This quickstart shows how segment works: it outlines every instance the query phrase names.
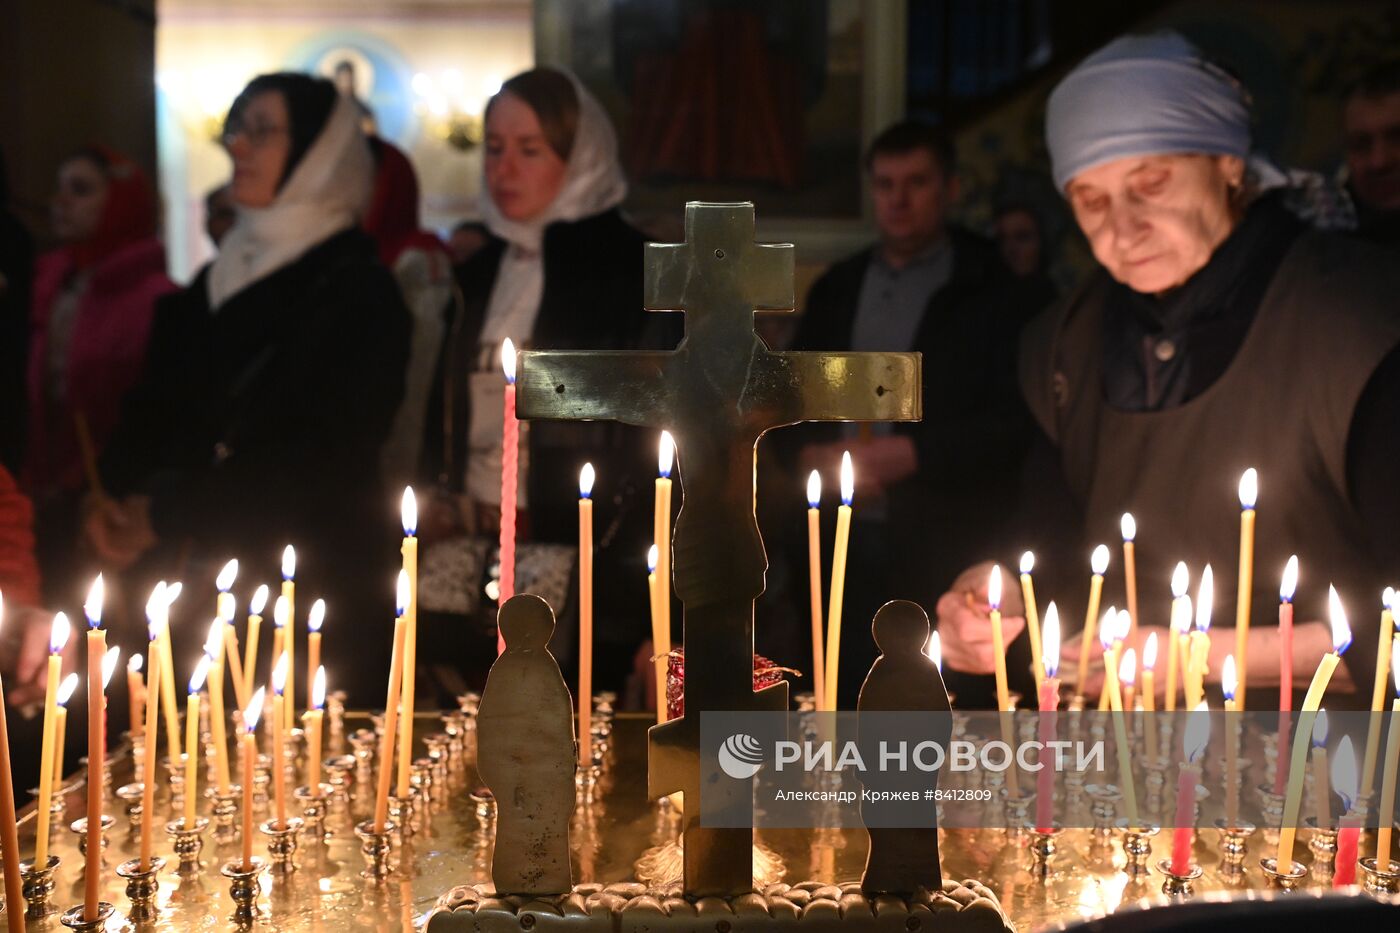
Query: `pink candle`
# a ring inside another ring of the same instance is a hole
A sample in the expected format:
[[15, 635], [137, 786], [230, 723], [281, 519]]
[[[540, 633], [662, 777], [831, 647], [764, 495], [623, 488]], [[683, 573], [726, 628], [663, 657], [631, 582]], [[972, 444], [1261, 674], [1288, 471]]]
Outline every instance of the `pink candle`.
[[[1331, 782], [1333, 789], [1342, 800], [1343, 812], [1339, 825], [1333, 882], [1333, 888], [1355, 885], [1359, 838], [1362, 822], [1353, 809], [1357, 791], [1357, 763], [1350, 736], [1343, 736], [1332, 759]], [[1390, 817], [1387, 813], [1382, 818], [1387, 821]]]
[[1355, 884], [1360, 829], [1360, 820], [1349, 812], [1342, 820], [1337, 839], [1337, 848], [1333, 887], [1342, 887]]
[[1054, 786], [1053, 754], [1049, 744], [1057, 738], [1057, 714], [1060, 684], [1057, 677], [1060, 649], [1060, 637], [1057, 607], [1053, 601], [1047, 607], [1041, 638], [1044, 675], [1038, 697], [1040, 716], [1038, 736], [1041, 746], [1039, 754], [1040, 769], [1037, 775], [1036, 808], [1036, 828], [1042, 832], [1053, 828]]
[[[502, 362], [507, 382], [504, 394], [501, 509], [499, 542], [500, 566], [498, 605], [504, 605], [514, 594], [514, 584], [518, 466], [519, 426], [516, 416], [516, 393], [515, 380], [516, 354], [512, 341], [507, 339], [502, 346]], [[498, 655], [504, 651], [504, 640], [498, 635]]]
[[1293, 599], [1298, 573], [1298, 561], [1295, 555], [1290, 557], [1285, 568], [1280, 589], [1279, 624], [1280, 686], [1280, 701], [1278, 721], [1278, 753], [1275, 770], [1274, 793], [1283, 795], [1288, 777], [1288, 759], [1282, 751], [1288, 747], [1292, 685], [1292, 655]]
[[1192, 867], [1191, 853], [1194, 835], [1195, 801], [1196, 788], [1200, 777], [1198, 762], [1208, 742], [1210, 725], [1205, 703], [1201, 702], [1188, 716], [1183, 744], [1186, 760], [1180, 771], [1177, 792], [1177, 804], [1172, 849], [1171, 865], [1173, 874], [1186, 875]]

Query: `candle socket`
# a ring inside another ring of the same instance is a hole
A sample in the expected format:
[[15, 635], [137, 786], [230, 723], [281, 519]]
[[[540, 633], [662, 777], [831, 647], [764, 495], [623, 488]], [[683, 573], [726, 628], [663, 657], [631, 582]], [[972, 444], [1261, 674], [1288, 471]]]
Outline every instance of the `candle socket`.
[[117, 874], [126, 881], [125, 893], [131, 903], [131, 908], [128, 914], [129, 919], [135, 923], [151, 922], [157, 919], [159, 912], [154, 903], [159, 889], [158, 876], [165, 866], [165, 859], [153, 855], [148, 870], [142, 871], [139, 859], [131, 859], [120, 864], [116, 870]]
[[241, 785], [230, 784], [228, 794], [220, 794], [216, 786], [210, 787], [205, 795], [211, 800], [210, 811], [214, 828], [212, 837], [216, 843], [226, 843], [238, 838], [239, 828], [237, 819], [242, 792]]
[[[104, 758], [103, 764], [102, 779], [104, 790], [110, 790], [113, 783], [113, 768], [114, 762], [112, 757], [109, 756]], [[84, 755], [79, 758], [79, 766], [81, 774], [86, 775], [88, 758]], [[58, 793], [63, 783], [64, 782], [60, 781], [55, 784], [55, 793]]]
[[582, 803], [590, 803], [597, 799], [599, 782], [601, 775], [601, 768], [591, 766], [586, 768], [578, 768], [575, 773], [575, 782], [578, 801]]
[[304, 824], [302, 819], [290, 816], [284, 825], [273, 820], [262, 823], [260, 827], [261, 832], [268, 837], [268, 849], [272, 873], [285, 876], [297, 871], [295, 860], [298, 842], [298, 835]]
[[1262, 744], [1267, 775], [1270, 787], [1277, 786], [1277, 781], [1279, 762], [1279, 755], [1278, 734], [1266, 732], [1260, 736]]
[[1030, 809], [1036, 799], [1034, 794], [1025, 794], [1013, 795], [1008, 793], [1003, 799], [1003, 806], [1006, 832], [1009, 838], [1020, 838], [1025, 830], [1029, 828], [1032, 821], [1029, 817]]
[[1071, 771], [1064, 774], [1064, 781], [1066, 804], [1071, 807], [1076, 806], [1082, 800], [1085, 790], [1085, 774], [1081, 771]]
[[1265, 828], [1264, 835], [1266, 841], [1277, 842], [1279, 828], [1282, 824], [1285, 795], [1274, 793], [1272, 784], [1259, 784], [1256, 789], [1260, 797], [1262, 822]]
[[80, 904], [70, 908], [61, 915], [60, 921], [63, 926], [81, 933], [99, 933], [105, 929], [107, 921], [116, 913], [113, 904], [99, 901], [96, 919], [90, 920], [85, 919], [85, 905]]
[[1184, 875], [1173, 872], [1171, 859], [1161, 859], [1156, 864], [1157, 869], [1164, 877], [1162, 892], [1168, 896], [1183, 899], [1190, 898], [1194, 893], [1194, 882], [1202, 876], [1204, 870], [1198, 865], [1192, 864]]
[[347, 698], [347, 693], [342, 690], [335, 690], [327, 694], [326, 701], [327, 724], [328, 736], [333, 743], [344, 738], [344, 729], [345, 705]]
[[235, 908], [231, 918], [237, 925], [250, 925], [256, 914], [256, 903], [261, 891], [260, 876], [267, 864], [261, 858], [253, 857], [250, 866], [245, 869], [243, 862], [239, 859], [230, 860], [221, 867], [221, 874], [230, 880], [230, 896], [234, 902]]
[[173, 839], [173, 850], [178, 859], [177, 871], [181, 873], [192, 873], [200, 868], [199, 856], [203, 847], [203, 834], [210, 822], [206, 817], [197, 817], [192, 824], [187, 826], [183, 817], [166, 823], [166, 833]]
[[50, 855], [45, 866], [39, 867], [30, 860], [21, 861], [19, 866], [22, 880], [22, 894], [26, 903], [25, 914], [26, 919], [40, 919], [56, 912], [50, 900], [56, 886], [54, 875], [61, 861], [58, 856]]
[[1142, 825], [1130, 827], [1125, 819], [1117, 822], [1116, 826], [1123, 835], [1122, 844], [1125, 857], [1124, 871], [1130, 879], [1144, 876], [1149, 873], [1149, 860], [1151, 853], [1151, 839], [1159, 833], [1161, 827], [1153, 825]]
[[425, 813], [430, 812], [439, 801], [440, 796], [445, 788], [437, 788], [433, 773], [433, 761], [425, 757], [413, 760], [410, 770], [410, 781], [413, 788], [417, 791]]
[[[473, 790], [469, 795], [476, 815], [483, 828], [490, 829], [494, 824], [496, 816], [496, 802], [494, 797], [487, 788], [483, 787], [477, 790]], [[668, 809], [672, 806], [668, 797], [661, 797], [660, 806], [664, 809]]]
[[1314, 831], [1307, 846], [1315, 855], [1314, 863], [1321, 862], [1331, 863], [1336, 859], [1338, 830], [1336, 827], [1318, 827], [1316, 817], [1307, 817], [1304, 824]]
[[1163, 792], [1166, 785], [1166, 771], [1171, 761], [1165, 756], [1159, 756], [1145, 761], [1146, 774], [1145, 781], [1146, 794], [1145, 807], [1147, 812], [1160, 814], [1163, 806], [1164, 800]]
[[365, 729], [357, 729], [349, 738], [355, 762], [355, 782], [361, 786], [373, 786], [373, 765], [377, 747], [377, 740], [375, 735], [372, 731]]
[[1090, 799], [1090, 812], [1093, 819], [1092, 833], [1097, 844], [1106, 843], [1112, 834], [1117, 815], [1117, 807], [1122, 798], [1122, 793], [1116, 785], [1110, 784], [1102, 785], [1094, 784], [1086, 787], [1085, 791]]
[[386, 724], [385, 711], [379, 710], [369, 712], [372, 729], [376, 742], [383, 737]]
[[1360, 859], [1358, 863], [1363, 873], [1363, 889], [1370, 893], [1400, 894], [1400, 866], [1394, 860], [1390, 862], [1392, 870], [1382, 872], [1378, 869], [1376, 857], [1368, 857]]
[[401, 839], [406, 839], [414, 834], [416, 829], [413, 824], [417, 802], [415, 789], [410, 787], [408, 794], [404, 796], [392, 795], [388, 796], [388, 819], [396, 825]]
[[1055, 840], [1063, 830], [1057, 826], [1052, 828], [1031, 828], [1029, 832], [1030, 838], [1029, 848], [1032, 858], [1029, 870], [1036, 878], [1044, 879], [1049, 873], [1049, 861], [1056, 850]]
[[1260, 866], [1265, 876], [1268, 887], [1275, 890], [1287, 892], [1295, 890], [1308, 875], [1308, 868], [1300, 862], [1293, 861], [1287, 871], [1280, 871], [1275, 857], [1265, 857], [1260, 859]]
[[440, 787], [445, 788], [448, 780], [449, 762], [450, 756], [449, 747], [451, 740], [445, 733], [434, 733], [424, 737], [424, 742], [428, 758], [431, 762], [433, 771], [432, 775], [434, 783]]
[[131, 750], [133, 774], [139, 775], [144, 773], [145, 746], [143, 737], [137, 737], [142, 740], [134, 741]]
[[343, 813], [348, 810], [350, 802], [350, 790], [351, 774], [357, 765], [353, 755], [342, 755], [327, 760], [322, 764], [327, 777], [327, 782], [331, 788], [330, 810], [335, 813]]
[[135, 835], [139, 833], [142, 820], [142, 805], [143, 785], [139, 782], [124, 785], [116, 790], [116, 796], [122, 801], [125, 814], [128, 820], [128, 830], [130, 834]]
[[1224, 819], [1216, 819], [1214, 824], [1219, 833], [1219, 841], [1222, 871], [1227, 874], [1237, 874], [1244, 871], [1243, 861], [1246, 854], [1248, 837], [1256, 831], [1256, 826], [1248, 821], [1237, 821], [1236, 825], [1226, 826]]
[[320, 783], [314, 788], [303, 785], [294, 789], [294, 796], [301, 806], [303, 814], [302, 818], [310, 840], [322, 842], [326, 836], [325, 823], [333, 790], [330, 784]]
[[393, 869], [390, 858], [392, 851], [392, 836], [396, 829], [392, 821], [386, 821], [382, 832], [375, 832], [372, 819], [357, 824], [354, 831], [361, 843], [360, 850], [366, 862], [366, 867], [361, 873], [361, 877], [375, 881], [382, 881]]
[[253, 786], [253, 804], [256, 809], [266, 808], [269, 803], [269, 790], [272, 780], [271, 768], [272, 764], [271, 756], [259, 754], [255, 760]]
[[[86, 856], [88, 846], [87, 843], [88, 819], [84, 817], [72, 822], [69, 827], [70, 831], [78, 838], [78, 846], [80, 853]], [[107, 832], [115, 825], [115, 818], [108, 814], [102, 814], [100, 822], [99, 841], [100, 849], [105, 852], [109, 843]]]

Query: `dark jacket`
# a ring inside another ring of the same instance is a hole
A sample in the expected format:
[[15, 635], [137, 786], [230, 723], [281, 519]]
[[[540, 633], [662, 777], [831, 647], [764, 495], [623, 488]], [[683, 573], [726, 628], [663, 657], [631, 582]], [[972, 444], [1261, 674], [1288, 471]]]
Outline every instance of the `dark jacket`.
[[[293, 263], [248, 286], [211, 313], [204, 270], [189, 287], [158, 302], [146, 377], [132, 394], [101, 463], [105, 483], [115, 496], [143, 493], [152, 496], [152, 520], [161, 543], [189, 542], [191, 557], [209, 561], [209, 580], [222, 561], [237, 556], [242, 565], [238, 586], [244, 600], [258, 582], [273, 584], [284, 545], [297, 547], [298, 617], [321, 595], [330, 607], [327, 627], [346, 634], [327, 639], [327, 669], [363, 703], [387, 659], [382, 653], [357, 651], [353, 632], [387, 632], [393, 617], [393, 583], [400, 533], [395, 531], [398, 496], [380, 485], [377, 458], [401, 395], [410, 323], [392, 276], [376, 262], [372, 240], [358, 230], [347, 230], [322, 242]], [[198, 583], [194, 600], [207, 584], [202, 571], [186, 580]]]

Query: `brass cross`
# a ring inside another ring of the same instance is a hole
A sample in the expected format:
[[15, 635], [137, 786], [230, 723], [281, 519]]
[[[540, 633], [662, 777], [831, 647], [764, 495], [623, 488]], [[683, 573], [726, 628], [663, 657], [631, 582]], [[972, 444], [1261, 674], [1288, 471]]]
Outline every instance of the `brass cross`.
[[649, 730], [649, 793], [654, 799], [680, 790], [684, 795], [685, 892], [694, 895], [729, 895], [752, 890], [752, 829], [706, 828], [700, 824], [700, 793], [721, 793], [700, 772], [700, 714], [706, 711], [781, 711], [789, 708], [785, 682], [755, 693], [752, 687], [754, 602], [763, 591], [767, 562], [755, 515], [757, 441], [769, 429], [804, 421], [916, 421], [921, 417], [921, 360], [915, 353], [773, 352], [753, 330], [754, 311], [791, 311], [795, 307], [792, 245], [755, 243], [753, 205], [688, 202], [686, 209], [686, 243], [646, 245], [645, 304], [650, 311], [684, 311], [686, 336], [674, 351], [645, 352], [524, 351], [519, 356], [518, 411], [522, 419], [607, 420], [671, 431], [676, 441], [684, 495], [673, 538], [675, 591], [683, 606], [686, 667], [684, 716]]

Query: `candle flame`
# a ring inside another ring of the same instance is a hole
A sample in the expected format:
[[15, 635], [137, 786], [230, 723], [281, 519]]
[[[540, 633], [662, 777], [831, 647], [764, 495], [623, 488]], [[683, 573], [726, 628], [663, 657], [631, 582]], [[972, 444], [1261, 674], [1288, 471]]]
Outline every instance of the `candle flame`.
[[1117, 621], [1117, 608], [1110, 605], [1103, 614], [1098, 627], [1098, 634], [1101, 646], [1106, 651], [1111, 649], [1116, 635]]
[[1136, 534], [1136, 523], [1132, 513], [1124, 512], [1120, 520], [1120, 528], [1122, 537], [1125, 542], [1134, 542]]
[[1002, 572], [999, 564], [994, 564], [989, 576], [988, 585], [988, 599], [991, 609], [999, 610], [1002, 598]]
[[1188, 634], [1192, 626], [1193, 604], [1192, 598], [1188, 595], [1180, 597], [1181, 609], [1179, 617], [1175, 620], [1178, 632], [1178, 634], [1184, 636]]
[[1236, 694], [1238, 681], [1237, 669], [1234, 654], [1229, 654], [1226, 658], [1222, 667], [1221, 684], [1223, 696], [1227, 700], [1233, 700]]
[[78, 676], [76, 672], [70, 672], [61, 681], [56, 691], [56, 704], [65, 707], [75, 692], [79, 682]]
[[840, 469], [840, 488], [842, 504], [848, 506], [852, 504], [854, 489], [854, 477], [852, 461], [849, 451], [844, 451]]
[[310, 632], [319, 632], [324, 622], [326, 611], [326, 605], [324, 599], [318, 598], [313, 604], [308, 615], [307, 627]]
[[657, 546], [653, 544], [648, 550], [646, 559], [649, 574], [655, 572], [659, 557], [659, 551]]
[[517, 356], [515, 347], [511, 338], [506, 338], [502, 344], [501, 355], [501, 361], [504, 374], [508, 384], [514, 385], [516, 379]]
[[1102, 576], [1106, 571], [1109, 565], [1110, 557], [1110, 553], [1108, 547], [1101, 544], [1096, 547], [1092, 553], [1091, 558], [1091, 569], [1094, 575]]
[[1156, 631], [1150, 633], [1144, 645], [1142, 666], [1145, 671], [1154, 671], [1158, 652], [1158, 637]]
[[223, 641], [224, 621], [216, 617], [211, 623], [208, 629], [206, 639], [203, 647], [206, 654], [212, 657], [217, 657]]
[[584, 499], [590, 498], [596, 478], [596, 474], [592, 463], [588, 462], [581, 468], [579, 476], [579, 487], [580, 497]]
[[202, 654], [190, 679], [188, 687], [188, 693], [192, 696], [198, 693], [203, 686], [209, 671], [211, 659], [208, 654]]
[[1344, 813], [1350, 811], [1356, 799], [1358, 778], [1355, 754], [1350, 736], [1343, 736], [1330, 762], [1330, 772], [1332, 788], [1342, 799]]
[[289, 613], [290, 611], [287, 598], [283, 595], [279, 595], [274, 604], [273, 620], [274, 624], [277, 628], [282, 628], [286, 626], [289, 620]]
[[1257, 470], [1252, 467], [1245, 470], [1239, 481], [1238, 492], [1241, 508], [1245, 510], [1251, 510], [1255, 508], [1258, 494], [1258, 477]]
[[273, 670], [271, 682], [272, 687], [275, 693], [279, 695], [283, 694], [289, 662], [287, 653], [284, 650], [279, 656]]
[[1019, 570], [1021, 574], [1028, 575], [1032, 573], [1035, 565], [1035, 556], [1032, 551], [1027, 550], [1021, 556], [1019, 563]]
[[65, 613], [60, 611], [54, 614], [51, 626], [50, 649], [51, 654], [58, 654], [62, 652], [68, 641], [71, 631], [71, 625]]
[[1042, 643], [1042, 661], [1046, 678], [1052, 678], [1056, 676], [1060, 661], [1061, 638], [1058, 608], [1055, 602], [1051, 601], [1047, 607], [1042, 627], [1041, 639]]
[[1201, 701], [1188, 715], [1183, 742], [1183, 750], [1188, 763], [1194, 764], [1201, 756], [1209, 742], [1210, 730], [1210, 719], [1208, 707], [1205, 701]]
[[674, 438], [669, 431], [662, 430], [658, 447], [658, 473], [663, 478], [669, 478], [674, 464], [675, 450]]
[[250, 699], [247, 707], [244, 711], [243, 718], [246, 731], [250, 735], [254, 733], [263, 710], [265, 699], [265, 688], [260, 686]]
[[1316, 714], [1311, 731], [1311, 743], [1314, 748], [1325, 748], [1329, 731], [1329, 717], [1325, 708], [1319, 708]]
[[406, 611], [410, 601], [410, 589], [409, 580], [407, 572], [401, 569], [397, 577], [396, 592], [396, 616], [402, 616]]
[[182, 592], [182, 583], [178, 581], [168, 585], [165, 592], [167, 610], [178, 599]]
[[809, 507], [815, 509], [819, 507], [821, 495], [821, 479], [819, 471], [813, 469], [808, 477], [806, 489]]
[[940, 672], [942, 671], [942, 660], [941, 637], [938, 631], [935, 630], [930, 633], [925, 651], [927, 656], [933, 662]]
[[1180, 561], [1175, 565], [1171, 580], [1171, 591], [1174, 598], [1180, 598], [1186, 595], [1189, 585], [1189, 569], [1184, 561]]
[[1119, 681], [1123, 684], [1130, 687], [1136, 682], [1136, 650], [1130, 647], [1124, 651], [1118, 670]]
[[120, 646], [113, 646], [108, 649], [104, 655], [102, 663], [102, 684], [104, 693], [119, 662], [120, 652]]
[[312, 694], [312, 707], [317, 710], [323, 709], [325, 701], [326, 683], [325, 667], [322, 665], [317, 668], [313, 681]]
[[249, 614], [261, 616], [263, 614], [269, 594], [269, 589], [266, 584], [262, 584], [257, 588], [249, 605]]
[[1213, 574], [1211, 566], [1207, 564], [1202, 572], [1195, 609], [1195, 626], [1198, 631], [1208, 632], [1212, 621], [1213, 595]]
[[1383, 607], [1395, 611], [1396, 592], [1393, 587], [1388, 586], [1383, 590], [1382, 597], [1382, 603]]
[[415, 494], [411, 486], [406, 486], [401, 499], [401, 523], [405, 537], [415, 537], [418, 521], [418, 512]]
[[1329, 583], [1329, 616], [1334, 652], [1339, 655], [1345, 652], [1352, 642], [1352, 634], [1343, 605], [1334, 586]]
[[90, 587], [84, 606], [84, 612], [90, 628], [96, 628], [100, 625], [104, 598], [104, 588], [103, 576], [99, 573]]
[[139, 653], [135, 653], [129, 658], [127, 666], [129, 672], [136, 673], [141, 671], [143, 664], [143, 655]]
[[281, 562], [282, 575], [284, 580], [294, 580], [296, 569], [296, 553], [294, 547], [289, 544], [284, 549]]
[[1280, 588], [1280, 598], [1282, 602], [1291, 602], [1296, 591], [1299, 569], [1298, 559], [1297, 555], [1291, 555], [1284, 568]]
[[236, 579], [239, 568], [239, 563], [237, 559], [230, 559], [223, 567], [216, 578], [216, 586], [219, 592], [226, 592], [230, 591]]

